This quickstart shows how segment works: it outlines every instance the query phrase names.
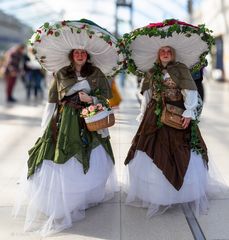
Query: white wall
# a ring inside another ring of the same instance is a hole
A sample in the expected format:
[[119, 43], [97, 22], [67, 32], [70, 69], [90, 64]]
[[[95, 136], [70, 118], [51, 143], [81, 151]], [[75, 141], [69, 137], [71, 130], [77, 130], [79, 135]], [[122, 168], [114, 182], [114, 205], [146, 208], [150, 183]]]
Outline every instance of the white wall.
[[195, 24], [204, 23], [205, 23], [207, 28], [213, 30], [213, 34], [215, 37], [222, 36], [223, 40], [223, 46], [224, 50], [223, 52], [224, 68], [225, 80], [229, 80], [229, 0], [202, 0], [202, 2], [199, 8], [198, 9], [194, 9], [194, 14], [193, 18]]

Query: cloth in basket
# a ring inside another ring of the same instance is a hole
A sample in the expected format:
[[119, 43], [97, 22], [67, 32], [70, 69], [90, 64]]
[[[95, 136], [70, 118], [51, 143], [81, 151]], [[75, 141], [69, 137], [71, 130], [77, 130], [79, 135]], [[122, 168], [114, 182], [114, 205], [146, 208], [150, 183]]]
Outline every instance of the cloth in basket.
[[110, 127], [114, 125], [115, 123], [115, 119], [114, 115], [113, 110], [103, 110], [94, 115], [93, 116], [84, 118], [88, 129], [90, 131], [96, 131], [101, 129]]

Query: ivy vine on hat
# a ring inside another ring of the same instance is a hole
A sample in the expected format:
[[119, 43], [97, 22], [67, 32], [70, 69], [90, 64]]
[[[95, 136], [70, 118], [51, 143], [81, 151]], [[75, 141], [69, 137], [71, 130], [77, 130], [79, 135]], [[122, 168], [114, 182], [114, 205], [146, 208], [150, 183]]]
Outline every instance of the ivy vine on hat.
[[46, 23], [39, 28], [33, 35], [30, 40], [30, 42], [34, 50], [36, 57], [40, 63], [47, 71], [56, 72], [65, 66], [70, 65], [70, 61], [68, 57], [69, 53], [72, 49], [83, 49], [87, 51], [90, 56], [90, 61], [104, 73], [108, 77], [116, 74], [122, 66], [123, 60], [123, 56], [118, 47], [116, 38], [105, 29], [91, 21], [86, 19], [82, 19], [78, 21], [67, 21], [57, 22], [53, 24]]
[[196, 26], [173, 19], [169, 19], [159, 23], [152, 23], [144, 27], [135, 30], [129, 33], [124, 35], [122, 41], [119, 42], [120, 46], [125, 45], [122, 49], [123, 53], [127, 54], [127, 65], [129, 71], [136, 74], [140, 74], [148, 71], [156, 61], [159, 49], [164, 46], [170, 46], [174, 48], [176, 52], [176, 60], [185, 64], [193, 71], [197, 71], [202, 67], [207, 65], [206, 56], [214, 43], [214, 39], [211, 35], [212, 32], [203, 25]]

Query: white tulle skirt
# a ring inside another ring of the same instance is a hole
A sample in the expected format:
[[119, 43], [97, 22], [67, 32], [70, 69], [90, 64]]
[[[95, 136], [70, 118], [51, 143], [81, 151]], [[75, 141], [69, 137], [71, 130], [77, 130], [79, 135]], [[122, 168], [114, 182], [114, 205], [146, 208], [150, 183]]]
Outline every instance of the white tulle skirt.
[[14, 211], [14, 216], [21, 215], [23, 208], [26, 212], [24, 231], [30, 231], [39, 230], [42, 236], [46, 236], [63, 230], [72, 226], [72, 222], [79, 220], [85, 217], [85, 209], [86, 209], [99, 203], [110, 199], [114, 196], [114, 192], [118, 190], [117, 185], [114, 165], [109, 155], [105, 151], [101, 145], [92, 150], [90, 161], [90, 167], [87, 173], [85, 175], [81, 164], [73, 157], [64, 164], [57, 164], [49, 160], [44, 160], [41, 166], [30, 179], [26, 180], [26, 170], [20, 182], [20, 187], [19, 194]]
[[180, 190], [178, 191], [173, 187], [163, 174], [162, 172], [144, 152], [140, 151], [136, 151], [135, 157], [132, 160], [127, 167], [125, 184], [126, 183], [124, 190], [127, 194], [126, 203], [135, 206], [148, 208], [147, 216], [151, 217], [155, 215], [161, 214], [173, 205], [183, 203], [189, 203], [194, 213], [197, 215], [201, 213], [206, 213], [208, 209], [208, 196], [217, 194], [225, 189], [224, 185], [217, 179], [210, 177], [208, 169], [204, 165], [201, 155], [196, 154], [195, 152], [191, 152], [191, 156], [188, 168], [184, 178], [184, 182]]

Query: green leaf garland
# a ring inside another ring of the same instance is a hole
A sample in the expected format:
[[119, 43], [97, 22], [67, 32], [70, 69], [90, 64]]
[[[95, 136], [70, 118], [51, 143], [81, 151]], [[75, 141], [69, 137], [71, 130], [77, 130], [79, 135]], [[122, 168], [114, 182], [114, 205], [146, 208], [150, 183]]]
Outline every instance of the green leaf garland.
[[[202, 54], [199, 58], [199, 62], [192, 67], [191, 71], [194, 72], [200, 70], [202, 67], [207, 65], [206, 55], [207, 55], [211, 48], [215, 43], [214, 38], [211, 34], [212, 34], [212, 31], [207, 28], [206, 28], [204, 24], [199, 25], [195, 28], [188, 25], [186, 26], [187, 25], [182, 26], [176, 23], [167, 26], [169, 27], [166, 30], [155, 27], [145, 27], [139, 28], [129, 33], [124, 34], [122, 39], [119, 42], [119, 44], [122, 44], [126, 47], [123, 47], [119, 46], [123, 54], [126, 55], [127, 59], [127, 64], [126, 68], [128, 69], [128, 73], [132, 73], [141, 77], [144, 73], [138, 69], [134, 61], [131, 57], [131, 53], [130, 46], [133, 41], [139, 36], [143, 36], [146, 35], [150, 37], [156, 36], [160, 36], [162, 39], [170, 37], [172, 37], [172, 35], [175, 31], [178, 34], [183, 34], [187, 37], [189, 37], [194, 33], [200, 35], [202, 40], [206, 42], [208, 46], [208, 51]], [[174, 19], [167, 19], [161, 24], [165, 24], [161, 26], [164, 26]]]

